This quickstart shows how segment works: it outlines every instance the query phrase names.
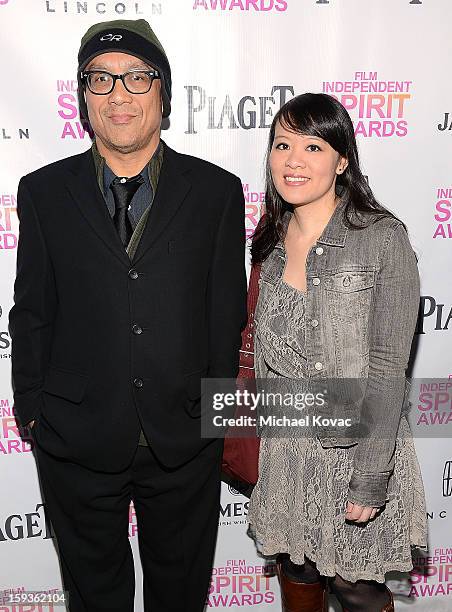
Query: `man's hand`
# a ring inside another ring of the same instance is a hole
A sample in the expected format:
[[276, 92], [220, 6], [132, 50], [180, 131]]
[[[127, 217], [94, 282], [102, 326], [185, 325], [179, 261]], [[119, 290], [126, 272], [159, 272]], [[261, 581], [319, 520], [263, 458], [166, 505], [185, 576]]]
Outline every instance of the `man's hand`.
[[365, 506], [361, 506], [352, 502], [348, 501], [345, 516], [346, 520], [352, 521], [358, 523], [364, 523], [374, 518], [378, 510], [378, 508], [369, 507]]

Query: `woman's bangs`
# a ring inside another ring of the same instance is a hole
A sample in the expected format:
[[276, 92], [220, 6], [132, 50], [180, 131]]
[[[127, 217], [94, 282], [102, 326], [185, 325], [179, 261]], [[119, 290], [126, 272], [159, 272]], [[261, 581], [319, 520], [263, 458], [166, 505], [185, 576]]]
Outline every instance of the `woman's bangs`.
[[329, 134], [328, 132], [329, 122], [319, 121], [309, 112], [300, 112], [302, 109], [291, 109], [290, 104], [281, 110], [279, 118], [279, 122], [284, 129], [307, 136], [313, 136], [328, 141]]

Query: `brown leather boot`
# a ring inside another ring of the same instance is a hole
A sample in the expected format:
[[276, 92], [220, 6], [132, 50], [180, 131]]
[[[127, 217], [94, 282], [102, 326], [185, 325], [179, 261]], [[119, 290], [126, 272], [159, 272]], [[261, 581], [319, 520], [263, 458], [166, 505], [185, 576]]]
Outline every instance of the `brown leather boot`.
[[[381, 612], [395, 612], [393, 596], [391, 591], [386, 587], [390, 600], [388, 604], [387, 604], [382, 608]], [[345, 608], [343, 608], [343, 612], [350, 612]]]
[[281, 561], [277, 559], [276, 564], [278, 578], [280, 585], [281, 594], [282, 612], [327, 612], [328, 608], [328, 597], [326, 589], [326, 581], [318, 582], [310, 584], [297, 582], [292, 580], [284, 573]]

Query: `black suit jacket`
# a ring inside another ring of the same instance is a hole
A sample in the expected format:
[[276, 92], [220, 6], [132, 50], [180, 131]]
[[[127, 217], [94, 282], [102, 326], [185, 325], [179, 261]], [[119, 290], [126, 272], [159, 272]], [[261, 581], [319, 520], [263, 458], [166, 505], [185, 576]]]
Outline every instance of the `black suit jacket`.
[[141, 425], [156, 455], [166, 466], [176, 466], [190, 459], [209, 441], [200, 438], [200, 377], [236, 377], [241, 331], [246, 319], [246, 299], [244, 201], [240, 179], [207, 162], [177, 153], [166, 146], [158, 187], [144, 233], [132, 262], [128, 257], [114, 227], [98, 185], [91, 151], [56, 162], [21, 178], [17, 202], [20, 229], [14, 299], [10, 315], [10, 331], [12, 338], [12, 367], [15, 407], [22, 425], [36, 418], [33, 429], [37, 442], [48, 452], [94, 469], [111, 472], [126, 468], [136, 449]]

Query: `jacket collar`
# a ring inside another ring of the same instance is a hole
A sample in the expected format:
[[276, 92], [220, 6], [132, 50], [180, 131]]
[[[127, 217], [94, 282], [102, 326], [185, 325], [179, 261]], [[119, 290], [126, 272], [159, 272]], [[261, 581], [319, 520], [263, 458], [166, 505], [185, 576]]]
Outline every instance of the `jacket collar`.
[[[344, 247], [346, 241], [348, 229], [345, 223], [343, 214], [345, 206], [345, 200], [339, 200], [331, 217], [317, 241], [319, 243], [326, 244], [332, 246]], [[283, 232], [283, 236], [275, 246], [278, 249], [285, 251], [284, 242], [288, 227], [293, 214], [293, 210], [289, 210], [284, 213], [282, 218]]]
[[348, 228], [345, 223], [344, 218], [345, 200], [339, 200], [333, 213], [321, 236], [319, 237], [318, 242], [332, 246], [343, 247], [345, 246], [348, 230]]
[[[91, 149], [76, 157], [76, 162], [71, 169], [67, 182], [67, 188], [86, 220], [97, 235], [120, 260], [125, 265], [130, 269], [131, 261], [115, 229], [110, 216], [101, 190]], [[190, 190], [191, 184], [185, 176], [190, 170], [183, 162], [184, 157], [178, 154], [161, 141], [163, 145], [163, 160], [158, 183], [153, 203], [144, 232], [136, 253], [132, 261], [136, 262], [153, 245], [177, 211]]]

